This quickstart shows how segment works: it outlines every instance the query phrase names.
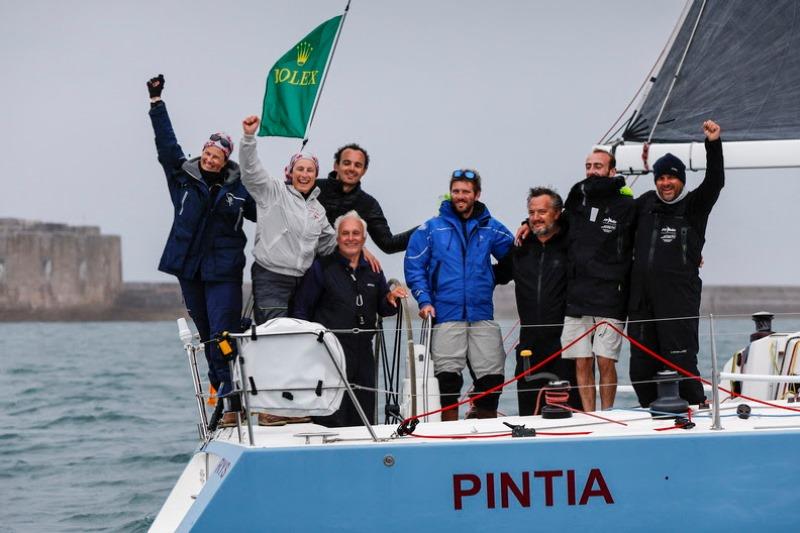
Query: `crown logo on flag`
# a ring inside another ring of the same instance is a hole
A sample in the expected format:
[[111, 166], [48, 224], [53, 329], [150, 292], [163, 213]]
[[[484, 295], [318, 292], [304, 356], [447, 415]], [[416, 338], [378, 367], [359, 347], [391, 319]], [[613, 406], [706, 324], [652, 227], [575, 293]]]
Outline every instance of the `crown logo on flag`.
[[296, 48], [297, 52], [297, 65], [301, 67], [306, 63], [309, 58], [313, 48], [309, 43], [304, 41], [298, 44]]

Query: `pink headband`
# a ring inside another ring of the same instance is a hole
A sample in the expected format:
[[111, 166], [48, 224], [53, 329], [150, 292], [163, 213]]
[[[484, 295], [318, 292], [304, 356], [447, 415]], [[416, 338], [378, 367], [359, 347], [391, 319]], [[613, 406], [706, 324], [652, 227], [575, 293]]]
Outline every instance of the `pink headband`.
[[291, 174], [294, 166], [298, 160], [303, 159], [311, 160], [314, 164], [316, 172], [316, 176], [320, 175], [319, 174], [319, 163], [317, 158], [315, 155], [305, 152], [301, 152], [293, 155], [290, 160], [288, 165], [285, 168], [285, 175], [287, 182], [291, 182]]

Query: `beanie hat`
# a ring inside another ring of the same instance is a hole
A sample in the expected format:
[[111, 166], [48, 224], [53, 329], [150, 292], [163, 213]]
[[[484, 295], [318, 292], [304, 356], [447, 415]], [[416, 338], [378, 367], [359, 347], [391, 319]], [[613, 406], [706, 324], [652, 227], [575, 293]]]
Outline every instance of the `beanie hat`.
[[223, 151], [226, 159], [228, 159], [233, 150], [234, 145], [231, 137], [223, 132], [217, 132], [210, 135], [209, 139], [203, 146], [204, 150], [209, 147], [215, 147]]
[[313, 162], [316, 170], [316, 175], [319, 176], [319, 164], [318, 160], [316, 156], [307, 152], [300, 152], [293, 155], [290, 160], [288, 165], [285, 168], [285, 176], [287, 182], [291, 182], [291, 176], [293, 168], [297, 161], [301, 159], [305, 159], [309, 160]]
[[676, 176], [685, 186], [686, 180], [685, 166], [682, 161], [671, 153], [667, 153], [656, 161], [653, 167], [654, 176], [654, 180], [657, 180], [660, 176], [665, 175]]

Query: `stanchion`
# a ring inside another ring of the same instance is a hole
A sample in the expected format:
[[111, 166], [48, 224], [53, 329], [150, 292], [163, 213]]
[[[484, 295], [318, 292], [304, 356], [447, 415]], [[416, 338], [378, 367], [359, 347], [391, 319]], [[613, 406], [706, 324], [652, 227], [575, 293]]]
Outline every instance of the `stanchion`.
[[713, 422], [711, 428], [713, 430], [722, 430], [720, 415], [719, 388], [719, 379], [720, 379], [718, 367], [717, 355], [715, 337], [714, 318], [714, 314], [709, 314], [710, 336], [712, 364], [712, 393], [713, 415]]

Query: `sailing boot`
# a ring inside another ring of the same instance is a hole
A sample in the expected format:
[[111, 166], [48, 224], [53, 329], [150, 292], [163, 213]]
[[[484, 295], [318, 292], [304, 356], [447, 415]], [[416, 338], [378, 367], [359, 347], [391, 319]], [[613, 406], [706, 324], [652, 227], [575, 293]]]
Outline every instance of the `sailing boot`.
[[[499, 400], [500, 390], [481, 397], [477, 397], [473, 402], [477, 411], [477, 418], [481, 419], [497, 417], [497, 411]], [[494, 374], [490, 374], [477, 379], [474, 384], [474, 395], [477, 396], [503, 383], [503, 375]]]
[[[452, 405], [458, 403], [461, 388], [463, 384], [463, 378], [460, 373], [442, 372], [435, 375], [439, 383], [440, 395], [440, 402], [443, 407]], [[441, 412], [441, 421], [453, 421], [458, 420], [458, 407]]]

